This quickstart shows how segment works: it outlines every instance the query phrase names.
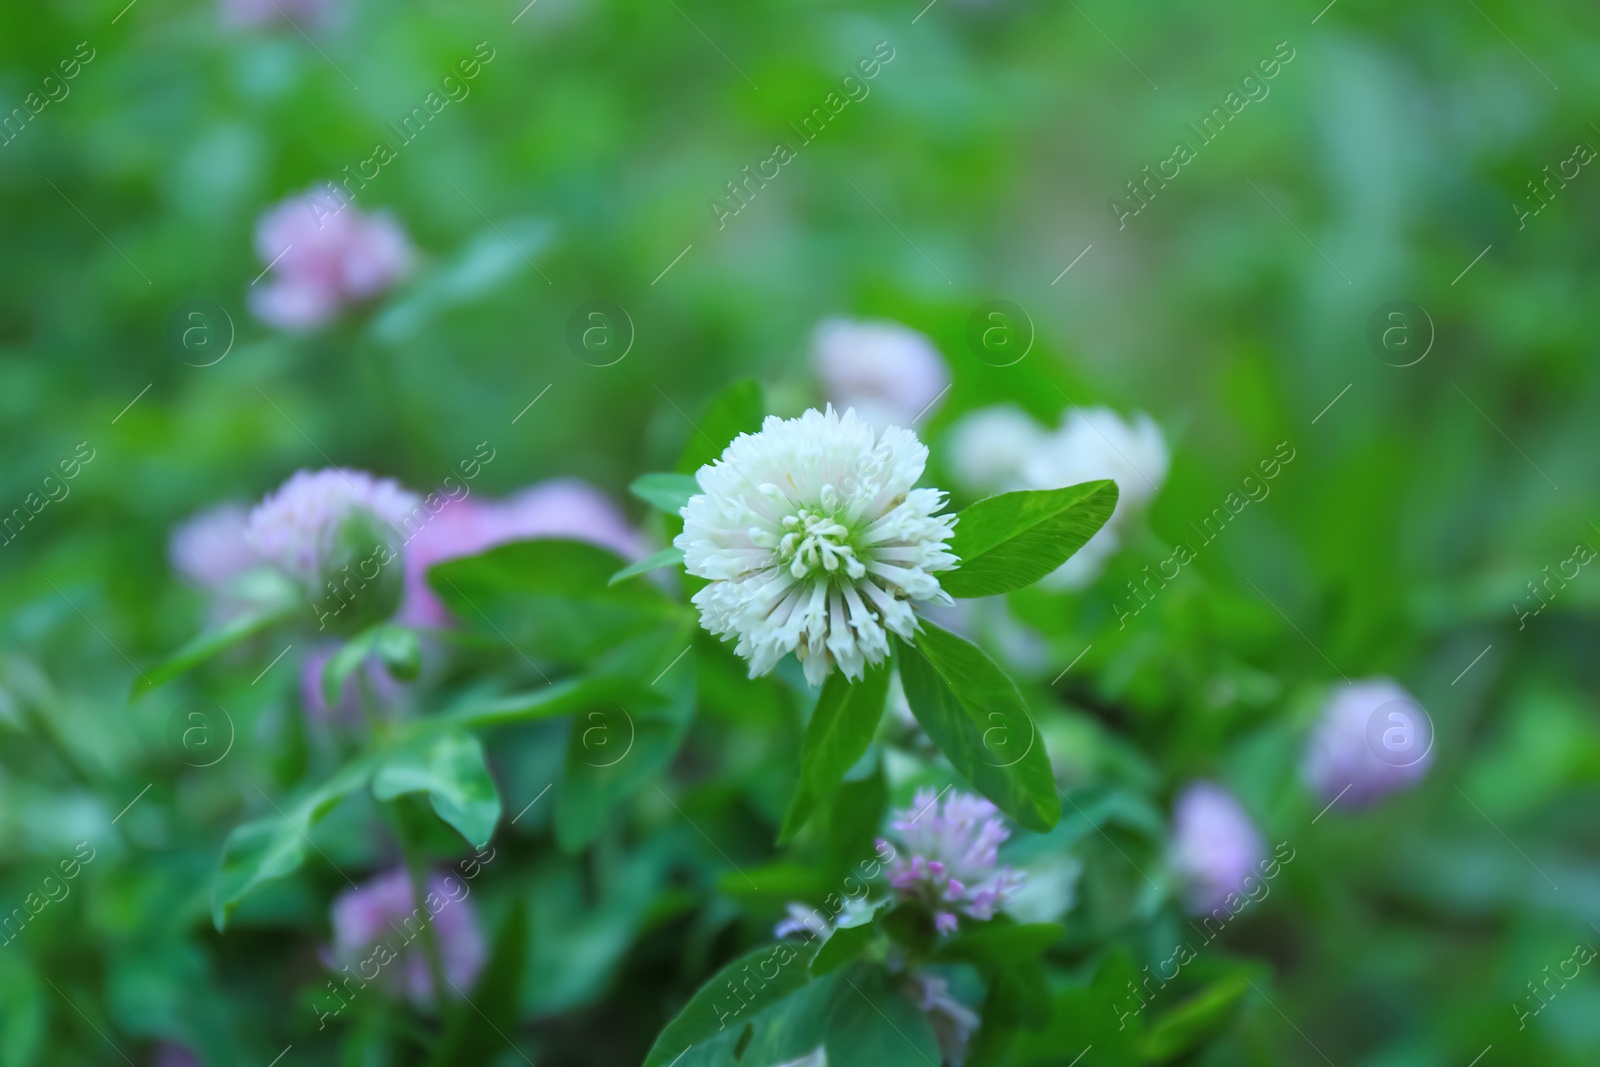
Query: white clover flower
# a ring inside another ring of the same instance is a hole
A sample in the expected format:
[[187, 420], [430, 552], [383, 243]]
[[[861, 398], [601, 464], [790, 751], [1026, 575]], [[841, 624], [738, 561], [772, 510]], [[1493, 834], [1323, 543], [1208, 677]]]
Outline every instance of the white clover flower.
[[950, 601], [934, 575], [959, 562], [946, 548], [956, 517], [936, 514], [946, 499], [942, 490], [913, 487], [927, 464], [927, 449], [911, 431], [891, 426], [879, 433], [850, 410], [840, 415], [830, 405], [826, 413], [812, 410], [793, 420], [768, 417], [757, 434], [740, 434], [715, 463], [702, 467], [696, 476], [701, 491], [683, 507], [684, 530], [673, 543], [684, 551], [686, 571], [711, 582], [693, 597], [707, 631], [737, 641], [735, 652], [749, 661], [751, 678], [770, 672], [784, 655], [794, 652], [810, 685], [821, 685], [835, 665], [851, 680], [887, 657], [889, 632], [911, 640], [918, 626], [912, 603]]

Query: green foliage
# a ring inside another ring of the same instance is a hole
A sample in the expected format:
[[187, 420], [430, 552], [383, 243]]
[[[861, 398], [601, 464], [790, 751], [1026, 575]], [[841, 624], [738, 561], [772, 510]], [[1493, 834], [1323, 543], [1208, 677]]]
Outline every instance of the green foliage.
[[690, 498], [699, 492], [698, 484], [692, 475], [667, 473], [647, 473], [636, 479], [629, 487], [630, 492], [659, 510], [671, 515], [677, 515]]
[[890, 667], [888, 663], [868, 668], [862, 680], [854, 683], [836, 671], [822, 687], [800, 750], [800, 775], [780, 832], [780, 844], [789, 839], [804, 825], [818, 805], [829, 801], [846, 773], [864, 756], [878, 727], [888, 690]]
[[431, 569], [429, 580], [444, 601], [463, 622], [540, 657], [572, 662], [585, 660], [629, 637], [683, 619], [683, 611], [648, 583], [609, 584], [622, 561], [607, 550], [577, 541], [541, 540], [509, 543], [474, 557], [449, 561]]
[[741, 433], [757, 431], [766, 414], [763, 390], [755, 379], [744, 379], [733, 383], [712, 398], [698, 419], [694, 420], [693, 429], [677, 462], [676, 469], [679, 474], [692, 476], [702, 467], [718, 459], [729, 443]]
[[1040, 832], [1048, 831], [1060, 818], [1060, 804], [1042, 736], [1015, 683], [977, 646], [924, 620], [915, 643], [900, 643], [897, 657], [910, 707], [924, 730], [961, 775], [979, 792], [1022, 826]]
[[483, 747], [476, 737], [463, 731], [451, 730], [428, 738], [419, 746], [402, 748], [382, 760], [373, 772], [372, 791], [376, 799], [388, 801], [409, 793], [425, 793], [438, 816], [457, 830], [468, 843], [478, 848], [488, 843], [501, 816], [501, 799], [487, 767]]
[[949, 547], [962, 562], [956, 571], [941, 578], [941, 586], [952, 596], [964, 598], [990, 596], [1026, 588], [1057, 569], [1108, 521], [1117, 503], [1118, 487], [1111, 481], [1097, 481], [1055, 490], [1011, 492], [979, 501], [961, 512]]

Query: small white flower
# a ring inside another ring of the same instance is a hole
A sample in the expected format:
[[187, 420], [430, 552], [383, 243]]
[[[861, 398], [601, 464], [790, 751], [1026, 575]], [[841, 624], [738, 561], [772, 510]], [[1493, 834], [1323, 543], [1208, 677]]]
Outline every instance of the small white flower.
[[791, 421], [768, 416], [759, 433], [739, 435], [716, 462], [701, 468], [696, 477], [701, 490], [681, 511], [686, 526], [674, 543], [685, 552], [686, 571], [711, 582], [692, 598], [709, 633], [737, 638], [736, 653], [749, 660], [751, 677], [767, 674], [789, 652], [796, 654], [811, 685], [820, 685], [836, 664], [850, 680], [887, 658], [889, 632], [911, 640], [918, 626], [913, 602], [950, 602], [934, 573], [952, 568], [959, 562], [946, 548], [956, 517], [936, 514], [946, 499], [942, 490], [913, 488], [925, 467], [928, 451], [911, 431], [892, 426], [879, 433], [850, 410], [840, 415], [830, 406], [826, 413], [811, 410]]

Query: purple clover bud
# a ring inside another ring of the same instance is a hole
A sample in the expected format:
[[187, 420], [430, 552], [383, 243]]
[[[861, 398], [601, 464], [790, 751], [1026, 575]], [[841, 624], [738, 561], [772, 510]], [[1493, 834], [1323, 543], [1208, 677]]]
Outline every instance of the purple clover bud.
[[1386, 678], [1375, 678], [1341, 686], [1333, 690], [1310, 739], [1303, 768], [1304, 779], [1323, 803], [1354, 807], [1370, 806], [1394, 791], [1410, 788], [1424, 777], [1432, 759], [1433, 730], [1427, 714], [1397, 682]]
[[897, 852], [887, 871], [890, 885], [901, 898], [920, 900], [934, 912], [936, 929], [945, 935], [956, 931], [959, 913], [981, 921], [991, 919], [1021, 884], [1026, 874], [997, 866], [997, 847], [1011, 836], [992, 803], [976, 795], [951, 792], [941, 805], [934, 789], [922, 789], [916, 795], [910, 808], [897, 814], [890, 824], [910, 858]]
[[1194, 914], [1203, 914], [1223, 905], [1229, 896], [1241, 892], [1246, 878], [1255, 872], [1265, 853], [1263, 841], [1244, 809], [1229, 791], [1213, 782], [1199, 781], [1188, 786], [1174, 802], [1171, 866], [1178, 879], [1187, 908]]

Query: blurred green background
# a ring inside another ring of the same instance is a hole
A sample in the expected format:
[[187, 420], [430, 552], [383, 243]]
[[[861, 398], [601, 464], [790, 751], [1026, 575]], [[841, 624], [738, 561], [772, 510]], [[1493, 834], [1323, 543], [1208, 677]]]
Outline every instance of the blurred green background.
[[[0, 1062], [113, 1063], [89, 1022], [130, 1051], [187, 1026], [267, 1062], [296, 988], [267, 933], [211, 931], [204, 899], [221, 840], [283, 753], [266, 731], [240, 734], [250, 772], [230, 783], [186, 771], [161, 746], [176, 691], [129, 703], [129, 681], [198, 628], [204, 606], [168, 574], [165, 539], [176, 521], [217, 500], [254, 500], [300, 466], [355, 465], [428, 490], [485, 439], [498, 451], [481, 484], [496, 496], [559, 473], [589, 478], [645, 518], [623, 489], [640, 471], [670, 468], [697, 409], [734, 377], [757, 376], [783, 415], [818, 401], [807, 352], [814, 323], [831, 314], [893, 318], [931, 335], [956, 381], [925, 437], [974, 407], [1010, 399], [1051, 423], [1070, 400], [1150, 412], [1166, 430], [1174, 461], [1146, 535], [1081, 597], [1018, 602], [1051, 641], [1038, 691], [1088, 643], [1094, 648], [1055, 691], [1140, 750], [1169, 790], [1198, 773], [1229, 780], [1268, 835], [1299, 850], [1272, 900], [1229, 935], [1232, 950], [1262, 962], [1236, 1027], [1202, 1062], [1432, 1067], [1520, 1063], [1591, 1064], [1600, 1059], [1600, 985], [1586, 972], [1522, 1030], [1511, 1005], [1579, 942], [1600, 943], [1596, 617], [1600, 580], [1586, 570], [1519, 629], [1542, 570], [1599, 541], [1595, 266], [1599, 179], [1586, 168], [1518, 228], [1530, 183], [1600, 136], [1599, 14], [1589, 5], [1495, 2], [1116, 5], [1099, 0], [938, 0], [933, 4], [706, 4], [702, 0], [350, 3], [323, 26], [227, 29], [209, 4], [143, 0], [16, 7], [0, 31], [0, 114], [12, 109], [84, 41], [95, 56], [0, 152], [1, 509], [11, 511], [85, 441], [94, 460], [3, 549], [4, 674], [0, 710], [0, 903], [8, 907], [81, 838], [105, 843], [74, 894], [0, 955]], [[354, 164], [482, 41], [496, 58], [363, 192], [358, 206], [393, 212], [421, 257], [412, 279], [371, 307], [307, 338], [277, 333], [248, 312], [257, 216]], [[589, 925], [560, 968], [601, 955], [629, 977], [580, 981], [547, 1003], [556, 1062], [632, 1062], [694, 982], [650, 940], [650, 895], [598, 909], [584, 876], [529, 865], [551, 926], [567, 907]], [[1403, 681], [1434, 717], [1437, 759], [1424, 786], [1365, 815], [1327, 815], [1293, 783], [1305, 729], [1329, 683], [1383, 672]], [[1298, 458], [1151, 610], [1117, 630], [1117, 592], [1285, 440]], [[1295, 58], [1121, 229], [1109, 204], [1283, 43]], [[579, 358], [565, 338], [575, 308], [600, 298], [624, 308], [637, 335], [625, 360], [599, 368]], [[1026, 360], [996, 369], [967, 344], [968, 318], [993, 298], [1024, 308], [1037, 339]], [[220, 364], [192, 367], [169, 337], [174, 310], [200, 299], [225, 309], [236, 337]], [[894, 51], [862, 99], [804, 146], [790, 129], [881, 41]], [[783, 139], [796, 159], [720, 228], [710, 202]], [[1412, 301], [1415, 364], [1367, 342], [1372, 312], [1390, 300]], [[20, 706], [43, 704], [77, 767], [40, 741]], [[289, 696], [288, 672], [277, 689], [236, 685], [240, 719]], [[110, 818], [152, 778], [151, 804], [110, 833]]]

